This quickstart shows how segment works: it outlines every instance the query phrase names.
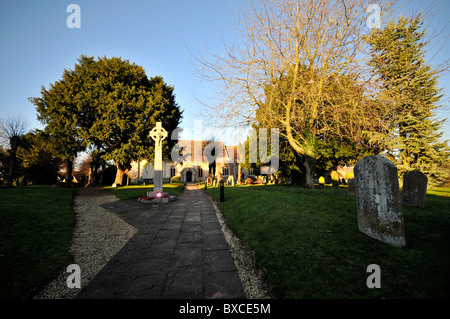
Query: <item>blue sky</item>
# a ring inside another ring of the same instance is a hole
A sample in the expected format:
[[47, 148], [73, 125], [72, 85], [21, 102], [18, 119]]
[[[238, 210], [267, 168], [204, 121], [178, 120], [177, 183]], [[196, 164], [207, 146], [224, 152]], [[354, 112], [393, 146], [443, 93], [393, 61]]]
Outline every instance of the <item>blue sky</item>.
[[[121, 57], [144, 67], [148, 76], [161, 75], [168, 84], [174, 85], [177, 102], [184, 111], [184, 118], [181, 126], [189, 130], [193, 129], [194, 120], [201, 119], [201, 101], [211, 93], [207, 84], [200, 83], [191, 70], [190, 51], [197, 52], [201, 44], [207, 42], [210, 48], [220, 50], [222, 46], [222, 34], [227, 40], [233, 37], [233, 25], [236, 21], [231, 8], [246, 6], [247, 0], [192, 0], [188, 1], [176, 0], [117, 1], [93, 0], [47, 1], [0, 0], [0, 116], [20, 114], [26, 119], [29, 129], [44, 127], [37, 121], [34, 105], [28, 102], [28, 97], [38, 97], [42, 85], [48, 88], [49, 84], [61, 78], [64, 68], [72, 69], [81, 54], [92, 56]], [[439, 14], [430, 20], [432, 27], [440, 30], [446, 25], [450, 11], [450, 0], [437, 2]], [[66, 24], [67, 17], [71, 14], [66, 12], [66, 7], [72, 3], [79, 5], [81, 10], [81, 28], [69, 29]], [[415, 0], [403, 8], [402, 12], [407, 15], [429, 6], [429, 1]], [[449, 58], [450, 40], [433, 61], [438, 62]], [[446, 94], [450, 93], [450, 75], [441, 76], [441, 86]], [[448, 117], [450, 107], [448, 94], [441, 103], [448, 108], [437, 114], [442, 118]], [[444, 126], [445, 138], [450, 140], [450, 124], [448, 120]], [[445, 32], [449, 33], [448, 25]]]

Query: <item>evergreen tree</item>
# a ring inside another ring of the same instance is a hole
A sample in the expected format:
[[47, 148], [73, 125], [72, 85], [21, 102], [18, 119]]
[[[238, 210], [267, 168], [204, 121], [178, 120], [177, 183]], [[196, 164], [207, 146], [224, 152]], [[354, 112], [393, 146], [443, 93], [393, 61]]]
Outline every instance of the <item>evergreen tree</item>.
[[24, 179], [21, 183], [25, 184], [30, 181], [33, 185], [45, 185], [57, 183], [57, 176], [61, 161], [61, 160], [53, 155], [51, 150], [52, 144], [44, 132], [39, 130], [33, 130], [23, 136], [21, 144], [17, 150], [18, 161], [20, 165], [19, 170]]
[[408, 18], [400, 17], [396, 23], [391, 22], [383, 29], [375, 31], [368, 39], [371, 49], [371, 58], [369, 64], [373, 69], [374, 74], [381, 86], [379, 101], [387, 106], [386, 121], [386, 130], [378, 133], [377, 140], [383, 140], [386, 154], [397, 166], [401, 176], [406, 172], [417, 169], [421, 171], [428, 176], [430, 185], [435, 184], [443, 179], [446, 174], [441, 168], [443, 163], [449, 159], [449, 150], [447, 142], [441, 142], [442, 133], [441, 129], [443, 121], [436, 118], [436, 110], [440, 107], [439, 102], [442, 97], [441, 90], [438, 86], [438, 76], [439, 70], [433, 69], [425, 59], [426, 47], [430, 41], [425, 39], [426, 33], [420, 13], [416, 18]]
[[40, 93], [41, 97], [30, 97], [29, 101], [36, 106], [37, 117], [45, 126], [43, 134], [45, 134], [49, 149], [54, 156], [59, 158], [66, 163], [66, 185], [70, 187], [72, 179], [73, 163], [78, 153], [85, 150], [85, 145], [83, 145], [83, 141], [78, 132], [80, 126], [77, 120], [80, 116], [75, 102], [75, 98], [79, 85], [76, 76], [68, 70], [64, 70], [62, 79], [50, 84], [48, 90], [42, 85]]
[[[73, 70], [65, 70], [62, 79], [56, 82], [47, 90], [43, 88], [41, 98], [30, 99], [37, 107], [40, 119], [47, 125], [46, 129], [57, 138], [56, 148], [65, 154], [58, 154], [60, 158], [67, 154], [72, 160], [80, 150], [77, 146], [86, 146], [94, 148], [101, 156], [101, 160], [114, 160], [117, 166], [116, 185], [122, 185], [124, 175], [131, 169], [131, 162], [144, 158], [153, 158], [154, 144], [149, 135], [156, 122], [161, 121], [165, 129], [170, 132], [176, 128], [181, 120], [182, 112], [175, 101], [174, 88], [164, 82], [163, 78], [159, 76], [148, 78], [142, 67], [121, 58], [100, 58], [96, 61], [93, 57], [81, 56]], [[166, 155], [170, 153], [170, 147], [177, 142], [167, 138], [163, 143], [167, 146], [164, 150]], [[67, 146], [62, 147], [61, 142]]]

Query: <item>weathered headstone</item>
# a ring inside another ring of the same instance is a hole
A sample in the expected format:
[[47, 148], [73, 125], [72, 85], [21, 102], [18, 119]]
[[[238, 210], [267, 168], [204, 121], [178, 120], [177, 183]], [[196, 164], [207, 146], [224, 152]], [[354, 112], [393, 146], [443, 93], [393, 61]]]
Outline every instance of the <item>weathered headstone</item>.
[[336, 171], [332, 171], [331, 174], [331, 178], [332, 186], [335, 187], [339, 187], [339, 177], [337, 172]]
[[355, 196], [355, 182], [354, 178], [349, 178], [347, 182], [348, 186], [348, 195], [351, 196]]
[[405, 205], [414, 207], [418, 207], [425, 208], [425, 203], [427, 188], [428, 177], [424, 174], [418, 170], [414, 170], [406, 173], [403, 179], [403, 183], [402, 200]]
[[166, 130], [162, 127], [161, 122], [157, 122], [156, 127], [152, 129], [150, 133], [150, 137], [155, 141], [155, 155], [154, 168], [153, 189], [154, 197], [159, 198], [163, 196], [163, 177], [162, 173], [163, 168], [162, 163], [162, 142], [168, 135]]
[[368, 236], [397, 247], [403, 247], [406, 245], [400, 192], [396, 165], [386, 158], [381, 156], [371, 155], [360, 159], [356, 164], [354, 170], [356, 187], [355, 191], [357, 204], [357, 213], [358, 227], [360, 231]]

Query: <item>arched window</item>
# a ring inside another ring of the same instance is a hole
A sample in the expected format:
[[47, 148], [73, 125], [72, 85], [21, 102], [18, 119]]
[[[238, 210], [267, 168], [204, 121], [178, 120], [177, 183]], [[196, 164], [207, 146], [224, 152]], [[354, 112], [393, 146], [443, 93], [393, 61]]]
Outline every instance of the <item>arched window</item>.
[[176, 174], [176, 168], [173, 166], [171, 166], [170, 171], [170, 177], [174, 177]]
[[201, 167], [198, 167], [198, 177], [201, 178], [203, 177], [203, 171]]

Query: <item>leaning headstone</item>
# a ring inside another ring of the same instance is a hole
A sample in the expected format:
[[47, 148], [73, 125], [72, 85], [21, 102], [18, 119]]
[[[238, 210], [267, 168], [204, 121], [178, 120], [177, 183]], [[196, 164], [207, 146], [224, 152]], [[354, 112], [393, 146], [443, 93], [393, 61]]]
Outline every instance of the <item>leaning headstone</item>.
[[368, 236], [397, 247], [403, 247], [406, 245], [400, 192], [396, 165], [386, 158], [381, 156], [371, 155], [360, 159], [356, 164], [354, 170], [356, 187], [355, 190], [357, 205], [357, 213], [358, 227], [360, 231]]
[[331, 174], [331, 178], [332, 186], [335, 187], [339, 187], [339, 177], [337, 172], [336, 171], [332, 171]]
[[351, 196], [355, 196], [355, 183], [354, 178], [349, 178], [347, 182], [348, 186], [348, 195]]
[[406, 173], [403, 179], [403, 183], [402, 200], [405, 205], [414, 207], [418, 207], [425, 208], [425, 203], [427, 188], [428, 177], [424, 174], [418, 170], [414, 170]]

